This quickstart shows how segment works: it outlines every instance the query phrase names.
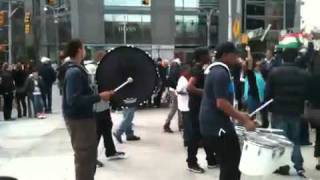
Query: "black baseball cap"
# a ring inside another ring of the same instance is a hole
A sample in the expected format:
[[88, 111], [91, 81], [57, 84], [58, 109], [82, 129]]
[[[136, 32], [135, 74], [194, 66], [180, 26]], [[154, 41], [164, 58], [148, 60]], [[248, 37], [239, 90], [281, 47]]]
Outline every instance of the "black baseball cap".
[[216, 52], [216, 57], [217, 59], [221, 58], [223, 54], [231, 53], [240, 54], [240, 52], [232, 42], [227, 42], [219, 44], [217, 48], [216, 47], [217, 54]]

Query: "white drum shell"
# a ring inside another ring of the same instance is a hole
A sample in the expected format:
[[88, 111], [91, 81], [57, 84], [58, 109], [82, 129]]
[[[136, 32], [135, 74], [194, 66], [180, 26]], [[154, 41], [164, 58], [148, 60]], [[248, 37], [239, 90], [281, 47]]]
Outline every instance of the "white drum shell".
[[271, 174], [279, 167], [279, 159], [282, 163], [281, 157], [280, 159], [281, 154], [281, 150], [278, 148], [269, 148], [271, 147], [266, 148], [256, 144], [250, 141], [244, 141], [244, 145], [242, 150], [241, 161], [240, 159], [239, 169], [243, 174], [251, 176], [262, 176], [266, 175]]

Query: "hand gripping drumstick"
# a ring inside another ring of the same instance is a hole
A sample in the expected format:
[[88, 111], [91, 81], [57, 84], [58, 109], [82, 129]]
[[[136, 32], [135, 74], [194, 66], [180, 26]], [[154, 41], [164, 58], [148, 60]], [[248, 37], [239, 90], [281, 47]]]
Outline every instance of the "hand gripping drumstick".
[[253, 112], [249, 115], [251, 118], [257, 113], [266, 107], [274, 101], [274, 99], [271, 99], [265, 103]]
[[117, 92], [118, 91], [127, 85], [133, 82], [134, 81], [132, 77], [128, 77], [127, 81], [122, 84], [115, 89], [114, 88], [114, 92]]

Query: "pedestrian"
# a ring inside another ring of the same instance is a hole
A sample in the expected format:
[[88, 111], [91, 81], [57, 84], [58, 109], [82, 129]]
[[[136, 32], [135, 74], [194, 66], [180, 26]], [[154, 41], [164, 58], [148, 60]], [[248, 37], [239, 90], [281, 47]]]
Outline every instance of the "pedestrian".
[[169, 68], [169, 73], [167, 81], [168, 83], [169, 88], [170, 104], [170, 110], [166, 120], [164, 126], [163, 125], [164, 132], [169, 133], [173, 133], [172, 129], [170, 127], [171, 121], [176, 113], [177, 111], [178, 115], [178, 127], [180, 132], [182, 129], [182, 122], [181, 113], [178, 109], [177, 99], [177, 95], [175, 90], [177, 85], [178, 80], [180, 76], [180, 66], [181, 62], [180, 59], [174, 59]]
[[246, 76], [245, 81], [244, 96], [244, 100], [247, 104], [249, 113], [251, 113], [255, 111], [264, 101], [265, 95], [265, 82], [262, 75], [260, 71], [260, 58], [258, 54], [251, 54], [251, 48], [247, 45], [246, 50], [248, 55], [246, 63]]
[[14, 81], [13, 77], [12, 70], [8, 63], [4, 63], [2, 67], [1, 79], [1, 83], [0, 87], [2, 96], [3, 94], [4, 101], [3, 112], [5, 121], [14, 120], [12, 117], [12, 111], [14, 95], [15, 88]]
[[[275, 68], [270, 72], [266, 87], [266, 94], [267, 100], [274, 99], [273, 103], [270, 110], [272, 113], [272, 128], [279, 129], [283, 130], [283, 134], [294, 143], [294, 146], [292, 156], [292, 161], [296, 170], [298, 175], [304, 177], [303, 159], [300, 148], [301, 142], [300, 136], [301, 126], [301, 116], [304, 112], [304, 108], [307, 92], [307, 84], [309, 76], [305, 70], [301, 69], [295, 64], [295, 60], [298, 54], [298, 49], [288, 48], [284, 50], [283, 55], [284, 64], [282, 66]], [[290, 166], [284, 166], [280, 168], [275, 172], [284, 175], [289, 175]]]
[[122, 136], [125, 132], [126, 136], [126, 140], [129, 141], [138, 141], [141, 139], [140, 137], [135, 135], [133, 129], [133, 121], [135, 112], [137, 108], [134, 106], [129, 106], [131, 107], [126, 107], [124, 108], [122, 113], [123, 115], [123, 119], [120, 124], [118, 128], [113, 134], [118, 142], [121, 143], [123, 143], [122, 138]]
[[158, 58], [158, 67], [160, 78], [160, 89], [157, 95], [154, 99], [154, 103], [155, 107], [160, 108], [161, 106], [161, 102], [162, 96], [167, 86], [167, 82], [168, 68], [169, 64], [168, 60], [164, 59]]
[[190, 137], [187, 137], [191, 134], [192, 130], [192, 127], [188, 126], [191, 124], [189, 122], [188, 124], [189, 112], [189, 97], [187, 89], [188, 85], [188, 80], [190, 79], [191, 75], [191, 67], [188, 65], [183, 65], [180, 73], [181, 75], [178, 81], [176, 89], [177, 97], [178, 109], [181, 113], [183, 124], [183, 134], [184, 144], [186, 147], [189, 141]]
[[56, 79], [56, 74], [52, 66], [49, 58], [43, 57], [41, 59], [42, 64], [39, 70], [39, 74], [42, 78], [44, 83], [44, 91], [42, 95], [46, 113], [51, 113], [52, 111], [52, 86]]
[[220, 171], [220, 180], [240, 180], [240, 173], [239, 169], [240, 157], [241, 152], [238, 137], [235, 131], [234, 125], [231, 120], [231, 118], [237, 120], [245, 126], [247, 130], [255, 130], [255, 123], [252, 121], [247, 113], [243, 113], [237, 110], [233, 106], [235, 93], [234, 91], [234, 87], [231, 76], [230, 68], [238, 64], [238, 52], [234, 44], [230, 42], [220, 44], [217, 48], [216, 62], [209, 66], [205, 72], [207, 75], [200, 110], [200, 125], [201, 133], [204, 137], [206, 145], [215, 150], [219, 159]]
[[[269, 73], [273, 68], [281, 66], [283, 64], [282, 53], [282, 49], [277, 48], [275, 51], [275, 54], [273, 48], [268, 48], [266, 51], [265, 56], [266, 54], [266, 58], [262, 61], [260, 70], [264, 79], [265, 83], [268, 79]], [[269, 126], [269, 115], [268, 108], [266, 108], [261, 111], [262, 125], [263, 128], [268, 128]]]
[[22, 116], [26, 117], [27, 115], [26, 95], [26, 91], [25, 86], [24, 86], [28, 77], [28, 76], [23, 68], [23, 65], [19, 62], [18, 62], [15, 70], [13, 73], [14, 80], [16, 88], [16, 101], [18, 114], [18, 118], [21, 118]]
[[75, 172], [76, 180], [94, 180], [95, 170], [96, 172], [97, 148], [97, 137], [96, 122], [94, 118], [93, 105], [101, 100], [109, 101], [114, 92], [110, 91], [104, 91], [98, 94], [94, 94], [90, 86], [88, 75], [81, 64], [86, 55], [83, 43], [79, 40], [72, 40], [67, 44], [66, 53], [71, 59], [66, 71], [65, 75], [63, 91], [63, 103], [62, 108], [65, 121], [71, 140], [72, 147], [74, 152], [75, 164]]
[[[39, 74], [36, 68], [34, 68], [33, 73], [29, 75], [28, 79], [26, 81], [25, 89], [28, 97], [28, 101], [29, 111], [30, 114], [29, 117], [35, 117], [39, 119], [43, 119], [46, 118], [45, 113], [45, 109], [42, 96], [45, 90], [44, 83], [42, 78]], [[35, 110], [34, 111], [34, 113], [31, 113], [31, 109]]]
[[[98, 146], [102, 136], [105, 149], [105, 155], [108, 160], [112, 160], [123, 159], [125, 158], [125, 153], [123, 152], [117, 151], [112, 137], [112, 130], [113, 124], [110, 112], [110, 102], [108, 101], [106, 102], [102, 100], [101, 101], [95, 104], [94, 105], [95, 117], [97, 125], [97, 142]], [[104, 57], [105, 53], [104, 51], [98, 51], [96, 56], [96, 60], [98, 64], [102, 59]], [[97, 166], [99, 167], [103, 167], [104, 165], [101, 161], [97, 160]], [[95, 80], [94, 85], [96, 91], [100, 90], [99, 89], [99, 84], [95, 84], [96, 80], [94, 79]]]
[[[192, 172], [201, 173], [205, 172], [203, 168], [199, 166], [198, 162], [197, 157], [199, 146], [203, 139], [201, 133], [200, 134], [199, 120], [200, 106], [203, 93], [205, 74], [204, 76], [204, 71], [205, 67], [207, 67], [211, 60], [208, 48], [197, 48], [194, 53], [194, 57], [195, 63], [191, 70], [191, 76], [188, 82], [188, 86], [187, 88], [189, 96], [189, 116], [186, 127], [190, 127], [190, 131], [188, 131], [188, 137], [190, 137], [188, 141], [187, 148], [188, 153], [187, 158], [188, 169]], [[214, 152], [211, 148], [204, 143], [204, 148], [206, 155], [207, 164], [210, 169], [214, 168], [218, 165], [215, 157]]]

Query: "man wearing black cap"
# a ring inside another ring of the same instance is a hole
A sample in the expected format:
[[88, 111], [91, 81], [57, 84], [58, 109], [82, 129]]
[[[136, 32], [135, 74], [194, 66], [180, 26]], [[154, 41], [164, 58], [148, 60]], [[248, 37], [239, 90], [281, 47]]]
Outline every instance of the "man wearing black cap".
[[231, 120], [231, 118], [236, 119], [245, 126], [247, 130], [255, 130], [255, 124], [250, 118], [248, 114], [240, 112], [233, 107], [234, 95], [234, 88], [229, 68], [239, 63], [238, 58], [238, 52], [233, 43], [228, 42], [218, 45], [216, 57], [217, 61], [208, 67], [205, 72], [206, 78], [200, 110], [200, 130], [205, 140], [205, 144], [215, 150], [219, 158], [220, 170], [220, 180], [240, 180], [240, 172], [238, 168], [240, 160], [240, 147], [237, 135], [235, 131], [234, 125]]

